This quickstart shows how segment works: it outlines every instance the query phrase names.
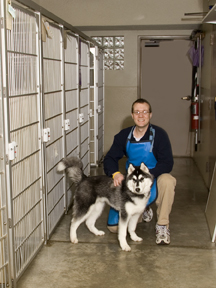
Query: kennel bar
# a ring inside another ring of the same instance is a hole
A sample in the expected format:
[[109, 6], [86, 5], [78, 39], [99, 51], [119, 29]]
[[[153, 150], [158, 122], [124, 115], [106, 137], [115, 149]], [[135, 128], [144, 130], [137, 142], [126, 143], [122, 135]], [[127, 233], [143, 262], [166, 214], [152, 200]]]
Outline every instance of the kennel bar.
[[79, 45], [79, 88], [80, 93], [79, 94], [79, 105], [80, 105], [79, 109], [80, 137], [80, 157], [83, 163], [84, 171], [85, 174], [88, 175], [90, 174], [90, 138], [89, 134], [90, 128], [89, 107], [90, 81], [90, 43], [80, 38]]
[[91, 74], [90, 75], [91, 78], [90, 83], [91, 81], [90, 88], [90, 107], [91, 111], [90, 116], [90, 162], [91, 166], [96, 166], [98, 162], [98, 115], [97, 111], [98, 101], [98, 53], [97, 47], [93, 47], [89, 49], [91, 54], [90, 63], [91, 66], [90, 69]]
[[[6, 59], [5, 42], [6, 32], [4, 26], [0, 30], [0, 51], [1, 49], [0, 60], [1, 64], [0, 69], [0, 288], [12, 286], [11, 275], [11, 266], [9, 244], [9, 232], [8, 214], [6, 182], [6, 168], [5, 147], [4, 143], [5, 139], [4, 126], [4, 111], [3, 107], [6, 100], [6, 81], [7, 83], [6, 77], [5, 70], [7, 70], [6, 63]], [[0, 17], [4, 20], [4, 13], [5, 9], [4, 4], [6, 3], [0, 2]]]
[[97, 52], [98, 50], [98, 74], [97, 72], [98, 78], [98, 106], [97, 110], [98, 116], [98, 162], [99, 165], [103, 160], [104, 146], [104, 99], [105, 92], [104, 94], [104, 55], [103, 50], [97, 47], [96, 48]]
[[[7, 48], [6, 25], [6, 14], [5, 1], [1, 1], [0, 8], [2, 24], [0, 31], [1, 35], [1, 55], [0, 53], [1, 61], [1, 95], [2, 113], [3, 121], [1, 122], [2, 128], [2, 149], [4, 165], [1, 161], [1, 166], [5, 174], [1, 174], [1, 200], [2, 198], [1, 207], [1, 218], [3, 210], [6, 214], [6, 223], [2, 218], [1, 223], [1, 230], [4, 226], [7, 230], [3, 232], [3, 237], [1, 240], [1, 247], [2, 255], [8, 255], [7, 258], [1, 257], [2, 262], [1, 267], [1, 286], [4, 287], [8, 277], [8, 284], [11, 284], [11, 281], [14, 277], [14, 256], [12, 252], [13, 244], [13, 231], [11, 228], [11, 218], [12, 213], [11, 204], [11, 179], [9, 171], [10, 171], [10, 164], [7, 159], [7, 148], [9, 144], [10, 140], [9, 128], [8, 125], [9, 121], [8, 100], [8, 81], [7, 76], [8, 72], [7, 61]], [[2, 202], [6, 197], [6, 203]], [[6, 270], [4, 270], [8, 268], [8, 275]], [[7, 241], [2, 241], [5, 239]]]

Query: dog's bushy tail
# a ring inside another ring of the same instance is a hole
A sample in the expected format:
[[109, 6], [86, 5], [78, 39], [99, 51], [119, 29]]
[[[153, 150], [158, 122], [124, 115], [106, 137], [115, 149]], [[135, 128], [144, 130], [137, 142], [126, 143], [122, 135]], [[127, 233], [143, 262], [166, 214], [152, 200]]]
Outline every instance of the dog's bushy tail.
[[67, 173], [72, 182], [73, 182], [76, 184], [78, 184], [82, 179], [86, 177], [83, 172], [83, 164], [81, 160], [78, 158], [73, 156], [71, 157], [63, 159], [61, 162], [60, 161], [57, 167], [57, 171], [61, 172], [62, 171], [66, 170]]

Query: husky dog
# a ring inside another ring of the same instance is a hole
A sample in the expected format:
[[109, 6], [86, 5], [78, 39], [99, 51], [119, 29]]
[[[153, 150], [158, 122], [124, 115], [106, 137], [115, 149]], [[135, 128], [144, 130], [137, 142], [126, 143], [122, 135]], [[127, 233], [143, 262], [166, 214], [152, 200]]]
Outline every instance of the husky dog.
[[104, 231], [98, 230], [95, 226], [95, 222], [101, 214], [106, 203], [118, 211], [119, 211], [118, 237], [121, 249], [129, 252], [131, 249], [126, 240], [127, 229], [130, 235], [130, 236], [133, 241], [142, 241], [142, 238], [138, 237], [135, 232], [138, 220], [145, 208], [150, 196], [150, 190], [153, 183], [153, 177], [144, 163], [141, 163], [140, 167], [136, 167], [130, 164], [128, 168], [127, 174], [121, 185], [115, 187], [113, 183], [113, 179], [105, 175], [88, 177], [84, 174], [82, 169], [83, 167], [81, 160], [76, 157], [72, 157], [62, 160], [58, 165], [57, 170], [60, 171], [66, 170], [69, 177], [77, 186], [74, 196], [73, 216], [72, 218], [70, 230], [70, 238], [72, 243], [78, 243], [77, 234], [77, 230], [81, 223], [86, 222], [86, 225], [91, 232], [96, 235], [105, 235]]

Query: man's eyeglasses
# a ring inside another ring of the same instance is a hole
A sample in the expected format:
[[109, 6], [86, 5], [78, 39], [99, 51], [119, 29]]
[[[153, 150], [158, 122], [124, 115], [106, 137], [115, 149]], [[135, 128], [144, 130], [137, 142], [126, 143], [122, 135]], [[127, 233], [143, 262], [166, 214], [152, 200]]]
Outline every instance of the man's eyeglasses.
[[151, 112], [145, 110], [143, 111], [134, 111], [133, 114], [137, 115], [141, 115], [142, 114], [146, 115]]

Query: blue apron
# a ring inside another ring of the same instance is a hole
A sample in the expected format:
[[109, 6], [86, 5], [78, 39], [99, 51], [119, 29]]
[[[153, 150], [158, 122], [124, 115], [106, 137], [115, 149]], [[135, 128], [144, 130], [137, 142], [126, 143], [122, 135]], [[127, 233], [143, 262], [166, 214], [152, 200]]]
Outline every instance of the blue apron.
[[[133, 127], [128, 136], [126, 146], [126, 152], [128, 159], [126, 163], [126, 170], [127, 170], [130, 163], [134, 165], [135, 166], [139, 166], [142, 162], [150, 169], [154, 168], [156, 165], [157, 161], [152, 151], [153, 150], [154, 138], [155, 134], [155, 130], [150, 124], [150, 133], [149, 140], [144, 142], [141, 142], [131, 141], [131, 137], [134, 130], [135, 126]], [[114, 209], [111, 206], [108, 218], [108, 226], [114, 226], [118, 225], [119, 217], [119, 212]], [[147, 205], [148, 206], [154, 202], [156, 200], [157, 196], [157, 185], [156, 181], [157, 179], [155, 177], [154, 182], [151, 191], [150, 198]]]

